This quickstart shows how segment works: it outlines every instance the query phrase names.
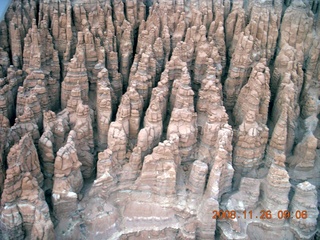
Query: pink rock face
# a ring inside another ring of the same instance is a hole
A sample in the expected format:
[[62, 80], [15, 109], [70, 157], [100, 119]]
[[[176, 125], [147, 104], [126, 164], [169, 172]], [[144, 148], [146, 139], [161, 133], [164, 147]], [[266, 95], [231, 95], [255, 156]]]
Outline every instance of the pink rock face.
[[243, 7], [243, 1], [239, 1], [234, 3], [233, 4], [232, 11], [231, 11], [226, 20], [226, 26], [225, 24], [226, 34], [226, 42], [228, 50], [228, 56], [232, 56], [233, 53], [236, 45], [238, 41], [240, 33], [244, 30], [245, 26], [245, 11]]
[[65, 108], [70, 97], [70, 94], [72, 90], [77, 84], [80, 85], [81, 93], [81, 98], [84, 103], [88, 103], [88, 97], [89, 85], [87, 71], [85, 64], [85, 58], [84, 60], [85, 52], [84, 48], [81, 44], [77, 49], [77, 51], [76, 55], [72, 58], [70, 63], [68, 65], [68, 69], [67, 74], [62, 84], [61, 101], [61, 108]]
[[92, 121], [90, 115], [90, 108], [86, 105], [79, 104], [77, 108], [77, 119], [73, 130], [76, 134], [74, 141], [76, 149], [77, 149], [77, 153], [79, 160], [82, 164], [81, 170], [84, 178], [88, 178], [93, 174], [94, 168], [95, 163], [93, 157], [93, 146], [94, 148], [93, 136]]
[[1, 87], [0, 92], [0, 110], [4, 116], [5, 116], [12, 121], [14, 117], [15, 113], [14, 102], [17, 96], [19, 86], [22, 84], [23, 80], [23, 72], [20, 70], [18, 70], [11, 65], [8, 69], [7, 71], [7, 75], [6, 77], [1, 79], [0, 84]]
[[[301, 234], [306, 234], [310, 233], [314, 231], [317, 225], [316, 219], [319, 213], [318, 209], [314, 203], [317, 197], [316, 194], [316, 190], [314, 185], [313, 185], [309, 182], [305, 181], [297, 185], [297, 188], [294, 196], [292, 200], [290, 208], [293, 213], [295, 213], [300, 210], [297, 209], [301, 208], [306, 209], [304, 213], [308, 213], [308, 220], [305, 216], [301, 219], [293, 219], [290, 221], [291, 227], [292, 225], [294, 229], [298, 229], [303, 233]], [[303, 200], [301, 199], [307, 199], [307, 201]]]
[[9, 134], [10, 125], [9, 121], [5, 116], [1, 115], [0, 116], [0, 131], [1, 135], [0, 142], [0, 164], [1, 168], [0, 185], [0, 193], [2, 193], [4, 184], [5, 176], [5, 167], [4, 162], [5, 164], [5, 158], [4, 160], [6, 146], [8, 134]]
[[0, 26], [0, 239], [242, 239], [318, 239], [320, 235], [319, 223], [320, 159], [320, 13], [319, 0], [258, 0], [254, 1], [170, 0], [153, 1], [123, 0], [13, 0]]
[[75, 143], [77, 139], [77, 133], [72, 130], [69, 134], [66, 145], [64, 147], [60, 148], [57, 154], [54, 165], [54, 175], [53, 182], [52, 199], [54, 214], [59, 218], [70, 216], [71, 213], [76, 210], [77, 206], [77, 195], [80, 191], [83, 185], [83, 178], [80, 169], [82, 165], [78, 158]]
[[52, 37], [48, 29], [47, 23], [44, 19], [37, 28], [36, 21], [33, 21], [32, 26], [29, 30], [24, 43], [24, 54], [23, 52], [24, 59], [23, 68], [28, 74], [23, 84], [24, 88], [24, 98], [28, 97], [30, 94], [30, 90], [32, 87], [32, 93], [36, 94], [42, 110], [47, 110], [50, 108], [56, 110], [59, 108], [60, 94], [60, 73], [59, 75], [60, 67], [58, 53], [53, 44]]
[[269, 69], [266, 65], [266, 59], [261, 59], [260, 62], [255, 65], [253, 69], [246, 85], [242, 88], [240, 92], [233, 112], [236, 124], [239, 125], [245, 121], [245, 115], [250, 111], [254, 111], [256, 115], [257, 121], [263, 124], [267, 124], [268, 114], [268, 110], [270, 99], [270, 89], [269, 91], [270, 73]]
[[248, 174], [258, 174], [253, 172], [261, 165], [263, 159], [268, 137], [268, 128], [263, 124], [256, 121], [256, 115], [254, 111], [250, 110], [246, 114], [245, 118], [235, 133], [234, 139], [235, 143], [233, 158], [233, 162], [235, 166], [237, 171], [244, 176]]
[[11, 146], [19, 141], [26, 133], [30, 133], [34, 141], [36, 142], [40, 139], [39, 129], [34, 118], [34, 114], [32, 110], [27, 106], [26, 106], [22, 115], [15, 119], [15, 123], [10, 129], [9, 135], [8, 137], [8, 141], [10, 145]]
[[177, 143], [175, 139], [174, 140], [168, 141], [161, 143], [155, 148], [154, 147], [153, 153], [145, 157], [144, 163], [141, 172], [141, 174], [136, 183], [138, 185], [138, 189], [151, 191], [153, 193], [159, 195], [174, 195], [176, 192], [176, 175], [177, 167], [180, 163], [179, 155], [179, 151], [177, 148]]
[[43, 176], [41, 172], [40, 165], [38, 158], [37, 152], [30, 134], [26, 134], [22, 138], [19, 143], [14, 145], [10, 150], [7, 161], [8, 163], [8, 168], [6, 172], [6, 179], [4, 185], [4, 189], [1, 200], [1, 223], [6, 227], [6, 231], [3, 233], [5, 237], [11, 237], [19, 239], [24, 237], [47, 239], [54, 238], [54, 230], [53, 225], [50, 219], [49, 208], [44, 198], [44, 194], [41, 188], [43, 184]]
[[[111, 121], [112, 113], [112, 102], [115, 101], [115, 97], [112, 96], [113, 90], [111, 86], [109, 81], [104, 81], [102, 80], [98, 82], [97, 91], [97, 100], [96, 98], [97, 106], [97, 124], [98, 140], [98, 144], [101, 149], [105, 149], [107, 146], [107, 134], [109, 130], [109, 126]], [[99, 73], [101, 78], [103, 73], [101, 73], [103, 70]], [[105, 69], [106, 70], [106, 74], [108, 74], [107, 70]]]

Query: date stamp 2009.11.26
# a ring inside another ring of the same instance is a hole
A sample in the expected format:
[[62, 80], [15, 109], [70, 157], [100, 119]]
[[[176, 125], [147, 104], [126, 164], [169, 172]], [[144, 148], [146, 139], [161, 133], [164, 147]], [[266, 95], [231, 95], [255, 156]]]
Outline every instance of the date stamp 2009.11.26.
[[292, 218], [299, 219], [307, 219], [308, 217], [308, 212], [305, 210], [290, 211], [288, 210], [280, 210], [273, 212], [270, 211], [272, 210], [262, 210], [257, 214], [252, 211], [253, 210], [247, 211], [245, 210], [241, 212], [233, 210], [230, 211], [226, 210], [227, 211], [221, 210], [216, 210], [212, 211], [213, 214], [212, 219], [271, 219], [275, 218], [280, 219], [288, 219]]

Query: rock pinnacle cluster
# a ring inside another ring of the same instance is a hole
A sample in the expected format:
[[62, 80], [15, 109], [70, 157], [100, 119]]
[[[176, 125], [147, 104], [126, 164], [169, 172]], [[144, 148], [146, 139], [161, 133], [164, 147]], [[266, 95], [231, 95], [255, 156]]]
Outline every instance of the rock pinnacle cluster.
[[12, 0], [0, 27], [0, 239], [10, 240], [35, 239], [43, 240], [60, 239], [202, 239], [320, 239], [320, 0], [74, 0]]

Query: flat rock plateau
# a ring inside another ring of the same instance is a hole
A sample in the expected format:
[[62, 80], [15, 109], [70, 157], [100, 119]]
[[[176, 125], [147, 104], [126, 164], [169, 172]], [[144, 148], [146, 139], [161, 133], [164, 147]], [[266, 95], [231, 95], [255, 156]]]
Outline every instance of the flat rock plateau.
[[12, 0], [0, 28], [0, 240], [36, 239], [131, 239], [236, 239], [240, 240], [267, 239], [320, 239], [320, 10], [320, 0], [51, 0]]

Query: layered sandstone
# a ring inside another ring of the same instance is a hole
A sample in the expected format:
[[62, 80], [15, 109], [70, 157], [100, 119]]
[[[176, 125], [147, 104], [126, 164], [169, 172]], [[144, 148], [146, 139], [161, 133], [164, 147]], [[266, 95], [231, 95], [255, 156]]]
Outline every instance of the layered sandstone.
[[[200, 1], [164, 0], [159, 1], [115, 0], [13, 0], [0, 26], [0, 239], [265, 239], [311, 239], [319, 237], [320, 137], [320, 70], [319, 2], [315, 0], [276, 0]], [[213, 219], [214, 211], [222, 213], [219, 219]]]
[[43, 184], [43, 176], [40, 169], [40, 165], [36, 149], [30, 134], [27, 134], [22, 137], [20, 141], [11, 148], [7, 158], [8, 166], [6, 173], [6, 179], [4, 185], [4, 190], [2, 194], [1, 205], [1, 224], [3, 229], [6, 229], [2, 233], [2, 237], [10, 239], [24, 239], [24, 237], [32, 238], [49, 239], [54, 238], [54, 228], [50, 218], [49, 209], [44, 197], [44, 193], [41, 187]]

